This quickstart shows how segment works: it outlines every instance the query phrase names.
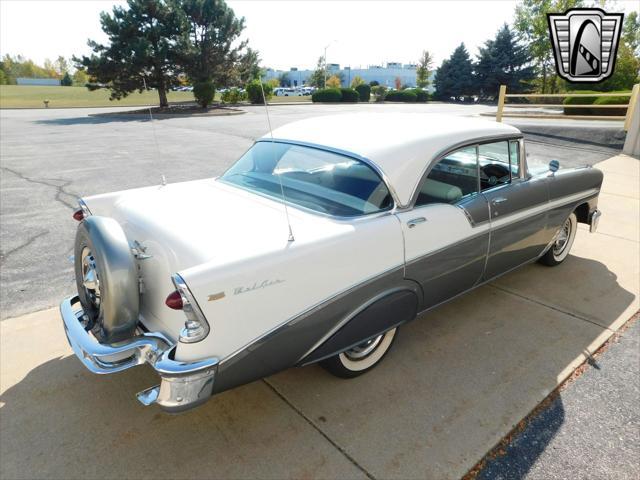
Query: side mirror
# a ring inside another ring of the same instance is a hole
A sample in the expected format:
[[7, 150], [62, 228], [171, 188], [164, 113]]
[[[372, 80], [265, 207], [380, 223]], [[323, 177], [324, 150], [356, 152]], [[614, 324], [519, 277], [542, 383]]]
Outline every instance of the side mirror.
[[560, 166], [560, 164], [558, 160], [551, 160], [549, 164], [549, 172], [550, 170], [553, 174], [554, 173], [559, 170]]

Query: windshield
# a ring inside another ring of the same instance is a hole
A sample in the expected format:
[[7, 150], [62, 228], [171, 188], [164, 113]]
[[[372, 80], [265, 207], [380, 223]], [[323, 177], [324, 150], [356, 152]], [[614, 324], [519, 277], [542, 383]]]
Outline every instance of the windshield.
[[375, 171], [364, 162], [350, 157], [315, 148], [276, 142], [258, 142], [241, 157], [219, 180], [258, 193], [282, 200], [282, 190], [288, 202], [316, 211], [337, 216], [355, 216], [383, 211], [391, 208], [393, 203], [388, 188]]

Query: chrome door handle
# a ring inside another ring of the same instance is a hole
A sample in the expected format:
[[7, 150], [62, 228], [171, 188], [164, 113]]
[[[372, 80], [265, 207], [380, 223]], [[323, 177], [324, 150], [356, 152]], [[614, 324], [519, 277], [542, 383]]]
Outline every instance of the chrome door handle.
[[419, 217], [410, 220], [407, 222], [408, 228], [413, 228], [417, 225], [421, 223], [423, 223], [427, 221], [425, 217]]
[[507, 201], [507, 198], [503, 197], [498, 197], [494, 199], [493, 198], [492, 203], [493, 205], [497, 205], [503, 203]]

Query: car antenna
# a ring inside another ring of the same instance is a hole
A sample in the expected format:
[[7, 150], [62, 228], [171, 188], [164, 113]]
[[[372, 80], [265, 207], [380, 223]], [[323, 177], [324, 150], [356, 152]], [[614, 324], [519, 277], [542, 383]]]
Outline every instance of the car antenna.
[[[288, 242], [293, 242], [295, 239], [293, 234], [289, 216], [287, 204], [283, 186], [281, 177], [278, 173], [277, 175], [279, 182], [284, 208], [287, 223], [288, 227]], [[275, 145], [267, 102], [263, 86], [261, 79], [259, 81], [261, 90], [266, 113], [267, 120], [269, 129], [270, 138], [270, 142], [272, 147], [272, 151], [274, 159], [276, 158]], [[275, 169], [275, 163], [274, 166]]]
[[[157, 138], [154, 120], [151, 107], [149, 104], [148, 109], [150, 117], [150, 121], [152, 126], [154, 140], [158, 155], [160, 155], [160, 150]], [[165, 175], [161, 173], [161, 186], [166, 186], [167, 182], [166, 181]], [[146, 81], [144, 75], [141, 75], [145, 91], [147, 91], [147, 86]]]

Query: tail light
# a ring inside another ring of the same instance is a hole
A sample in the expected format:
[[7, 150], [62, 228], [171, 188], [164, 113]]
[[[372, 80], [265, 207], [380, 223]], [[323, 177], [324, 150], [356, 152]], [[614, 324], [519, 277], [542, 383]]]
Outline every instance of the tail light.
[[74, 221], [75, 220], [80, 222], [85, 218], [84, 211], [81, 209], [77, 209], [73, 214]]
[[185, 325], [180, 334], [179, 341], [183, 343], [193, 343], [198, 342], [206, 338], [210, 330], [209, 324], [188, 287], [180, 275], [174, 273], [172, 280], [176, 288], [165, 300], [165, 304], [170, 308], [177, 310], [182, 310], [186, 317]]
[[178, 290], [176, 290], [167, 296], [165, 303], [168, 307], [175, 310], [179, 310], [183, 309], [184, 302], [183, 301], [182, 296]]

